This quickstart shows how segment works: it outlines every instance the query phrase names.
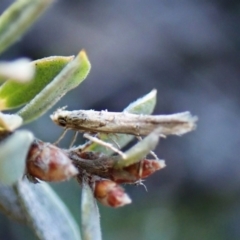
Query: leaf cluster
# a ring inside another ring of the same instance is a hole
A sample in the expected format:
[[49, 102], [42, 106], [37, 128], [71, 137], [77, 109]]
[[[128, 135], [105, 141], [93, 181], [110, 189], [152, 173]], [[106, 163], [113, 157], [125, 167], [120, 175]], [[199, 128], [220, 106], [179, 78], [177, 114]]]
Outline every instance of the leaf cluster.
[[[77, 56], [53, 56], [33, 61], [26, 59], [18, 59], [10, 62], [0, 61], [0, 110], [0, 209], [7, 215], [16, 220], [27, 224], [31, 227], [38, 238], [42, 240], [63, 239], [79, 240], [79, 239], [100, 240], [101, 234], [98, 208], [96, 203], [96, 199], [105, 205], [114, 207], [123, 205], [131, 202], [130, 198], [125, 194], [123, 188], [118, 184], [141, 182], [142, 178], [165, 166], [163, 161], [156, 159], [151, 161], [145, 157], [156, 147], [161, 135], [161, 128], [156, 128], [141, 141], [125, 152], [113, 157], [114, 150], [109, 143], [117, 143], [119, 150], [134, 139], [134, 135], [114, 133], [98, 133], [95, 137], [106, 144], [100, 144], [92, 139], [84, 145], [65, 150], [51, 144], [42, 142], [35, 137], [33, 133], [26, 129], [18, 131], [18, 128], [38, 119], [57, 103], [64, 95], [81, 84], [86, 78], [91, 68], [86, 52], [82, 49]], [[0, 54], [4, 51], [21, 37], [55, 0], [17, 0], [0, 17]], [[82, 222], [80, 235], [80, 229], [64, 204], [45, 181], [56, 181], [60, 175], [60, 180], [66, 180], [74, 175], [82, 187], [82, 193], [81, 214]], [[156, 89], [124, 108], [123, 113], [151, 115], [156, 104]], [[19, 109], [13, 114], [6, 114], [1, 111]], [[190, 122], [195, 126], [196, 119], [186, 119]], [[170, 134], [180, 134], [176, 130]], [[44, 180], [38, 184], [33, 184], [39, 180]], [[43, 171], [39, 171], [40, 167]]]

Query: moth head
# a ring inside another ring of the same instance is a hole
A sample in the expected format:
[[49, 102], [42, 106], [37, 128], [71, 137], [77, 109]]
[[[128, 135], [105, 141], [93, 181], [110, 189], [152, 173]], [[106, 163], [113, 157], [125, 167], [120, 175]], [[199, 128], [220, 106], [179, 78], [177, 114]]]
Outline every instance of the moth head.
[[51, 115], [50, 116], [50, 117], [54, 123], [60, 126], [65, 127], [67, 124], [66, 117], [67, 119], [67, 113], [68, 111], [63, 110], [63, 108], [59, 109], [56, 111]]
[[66, 119], [63, 117], [59, 117], [58, 120], [58, 125], [63, 126], [61, 127], [65, 127], [67, 123]]

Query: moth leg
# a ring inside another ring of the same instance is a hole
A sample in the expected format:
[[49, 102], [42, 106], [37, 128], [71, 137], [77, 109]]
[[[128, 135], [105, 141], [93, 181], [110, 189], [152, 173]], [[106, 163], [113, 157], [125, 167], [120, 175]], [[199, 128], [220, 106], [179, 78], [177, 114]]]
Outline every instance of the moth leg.
[[146, 185], [142, 182], [145, 180], [139, 180], [139, 185], [143, 186], [146, 192], [148, 191]]
[[57, 145], [58, 145], [61, 140], [63, 139], [66, 134], [68, 130], [67, 127], [66, 130], [65, 128], [63, 132], [57, 140], [58, 141], [56, 141], [52, 144]]
[[74, 134], [73, 138], [70, 144], [69, 148], [72, 148], [73, 146], [76, 141], [78, 135], [78, 131], [77, 130]]
[[83, 136], [91, 141], [103, 146], [104, 146], [119, 154], [121, 156], [122, 156], [123, 159], [126, 159], [126, 155], [121, 151], [113, 146], [112, 144], [108, 143], [105, 142], [100, 139], [97, 138], [97, 137], [89, 135], [90, 134], [85, 133]]
[[146, 192], [148, 191], [146, 186], [143, 182], [145, 181], [141, 179], [139, 180], [133, 184], [138, 186], [139, 185], [143, 186]]

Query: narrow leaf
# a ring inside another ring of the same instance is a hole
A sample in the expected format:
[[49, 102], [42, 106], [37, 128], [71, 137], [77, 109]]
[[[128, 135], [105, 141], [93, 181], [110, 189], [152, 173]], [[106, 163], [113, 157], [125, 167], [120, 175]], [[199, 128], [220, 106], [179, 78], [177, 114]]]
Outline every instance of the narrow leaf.
[[2, 110], [14, 108], [19, 107], [24, 104], [25, 104], [31, 100], [48, 84], [58, 75], [61, 71], [73, 58], [73, 56], [68, 57], [58, 56], [52, 56], [54, 57], [49, 57], [37, 60], [28, 64], [36, 69], [34, 78], [30, 82], [26, 83], [19, 83], [14, 80], [16, 79], [10, 79], [6, 82], [0, 87], [0, 109]]
[[139, 161], [146, 157], [146, 156], [150, 151], [154, 150], [157, 145], [159, 140], [159, 136], [161, 132], [161, 128], [158, 128], [155, 130], [146, 137], [141, 141], [136, 144], [131, 148], [128, 151], [124, 152], [125, 156], [125, 158], [124, 158], [121, 156], [119, 156], [119, 160], [114, 164], [115, 168], [119, 168], [126, 167]]
[[124, 113], [125, 112], [136, 114], [152, 114], [153, 111], [155, 107], [157, 98], [156, 99], [157, 91], [158, 90], [154, 89], [152, 91], [145, 95], [141, 98], [140, 98], [133, 102], [127, 107], [124, 109]]
[[19, 130], [14, 133], [5, 140], [2, 141], [0, 145], [0, 150], [1, 154], [0, 159], [0, 183], [8, 185], [14, 184], [17, 181], [23, 176], [25, 169], [26, 158], [27, 156], [28, 150], [34, 138], [31, 132], [24, 130]]
[[79, 240], [81, 239], [79, 230], [75, 221], [72, 217], [69, 211], [61, 200], [56, 194], [50, 187], [49, 185], [43, 182], [38, 184], [29, 183], [29, 182], [25, 180], [19, 182], [16, 187], [16, 193], [18, 194], [18, 198], [22, 206], [22, 208], [28, 220], [28, 224], [32, 227], [34, 231], [37, 235], [39, 239], [44, 240], [64, 240], [68, 239], [75, 240]]
[[55, 77], [53, 81], [46, 86], [34, 99], [23, 108], [18, 113], [23, 119], [25, 124], [32, 121], [42, 115], [64, 96], [67, 92], [76, 87], [86, 78], [90, 70], [91, 66], [86, 54], [83, 50], [76, 56], [76, 58], [72, 61]]
[[[156, 97], [157, 91], [154, 89], [149, 93], [130, 104], [127, 108], [124, 109], [124, 112], [132, 113], [137, 114], [151, 114], [153, 111], [155, 107], [156, 103]], [[98, 138], [99, 138], [104, 141], [108, 141], [114, 143], [112, 144], [117, 143], [119, 148], [121, 148], [125, 146], [131, 141], [134, 139], [134, 136], [125, 134], [98, 134]], [[106, 154], [110, 154], [113, 152], [105, 147], [95, 143], [93, 143], [90, 145], [83, 149], [87, 151], [92, 151], [101, 152]]]
[[34, 22], [54, 0], [18, 0], [13, 3], [0, 17], [0, 53], [2, 52], [17, 40]]
[[24, 222], [26, 221], [26, 219], [19, 203], [18, 198], [12, 186], [8, 186], [1, 184], [0, 185], [0, 210], [9, 217], [17, 221]]
[[98, 207], [92, 191], [89, 185], [84, 182], [83, 181], [82, 192], [81, 210], [82, 218], [81, 216], [82, 224], [82, 234], [83, 240], [101, 240], [101, 234], [100, 219]]

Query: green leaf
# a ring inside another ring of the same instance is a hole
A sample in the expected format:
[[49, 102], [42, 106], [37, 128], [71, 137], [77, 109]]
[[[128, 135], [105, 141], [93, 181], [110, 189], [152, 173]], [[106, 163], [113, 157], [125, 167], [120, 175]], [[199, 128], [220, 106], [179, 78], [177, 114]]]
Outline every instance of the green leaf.
[[33, 141], [34, 138], [31, 132], [24, 130], [19, 130], [14, 133], [5, 140], [2, 141], [0, 145], [0, 153], [1, 151], [0, 160], [0, 183], [8, 185], [14, 184], [17, 181], [24, 175], [26, 159], [28, 152], [30, 146]]
[[52, 56], [54, 57], [49, 57], [37, 60], [30, 63], [32, 65], [36, 67], [35, 77], [30, 82], [26, 83], [19, 83], [13, 80], [15, 79], [10, 79], [6, 82], [0, 87], [0, 109], [3, 110], [14, 108], [18, 107], [25, 104], [31, 100], [48, 84], [58, 75], [61, 71], [73, 58], [73, 56], [68, 57], [58, 56]]
[[83, 182], [82, 191], [81, 211], [82, 217], [81, 216], [82, 226], [82, 236], [83, 240], [101, 240], [101, 234], [100, 219], [98, 207], [92, 191], [90, 187], [87, 183]]
[[[137, 114], [151, 114], [153, 111], [155, 107], [156, 103], [156, 97], [157, 91], [154, 89], [149, 93], [130, 104], [127, 108], [124, 109], [124, 112], [132, 113]], [[134, 136], [126, 134], [98, 134], [98, 138], [99, 138], [104, 141], [107, 142], [117, 143], [118, 147], [121, 148], [125, 146], [131, 141], [134, 139]], [[90, 151], [101, 152], [106, 154], [110, 154], [113, 152], [105, 147], [95, 143], [92, 143], [92, 144], [85, 148], [84, 147], [84, 151]]]
[[13, 3], [0, 17], [0, 53], [7, 49], [10, 45], [14, 43], [34, 22], [54, 0], [18, 0]]
[[18, 199], [22, 207], [22, 211], [23, 211], [27, 219], [29, 224], [37, 235], [39, 239], [44, 240], [68, 240], [81, 240], [79, 229], [75, 221], [66, 206], [48, 184], [42, 182], [37, 184], [30, 183], [26, 180], [19, 182], [15, 188], [15, 190], [18, 196]]
[[44, 114], [48, 110], [64, 96], [67, 92], [76, 87], [86, 78], [90, 70], [91, 66], [87, 56], [83, 49], [75, 58], [75, 59], [68, 64], [54, 79], [51, 83], [50, 83], [29, 103], [17, 113], [23, 118], [24, 123], [30, 122]]

